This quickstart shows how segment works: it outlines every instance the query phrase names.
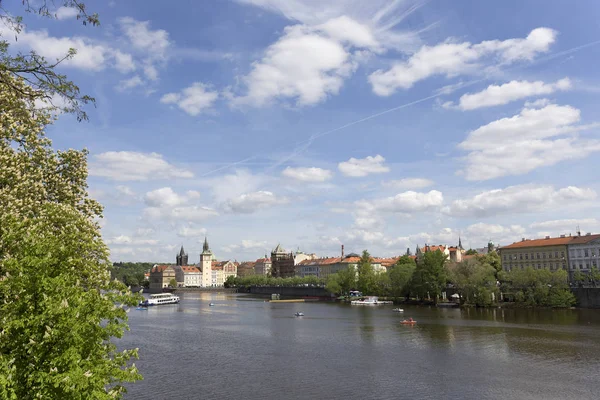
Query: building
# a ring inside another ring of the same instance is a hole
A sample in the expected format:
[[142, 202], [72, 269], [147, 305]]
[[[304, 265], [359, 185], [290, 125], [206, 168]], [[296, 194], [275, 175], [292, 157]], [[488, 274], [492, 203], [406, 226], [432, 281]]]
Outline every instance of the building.
[[254, 264], [254, 273], [257, 275], [271, 275], [272, 265], [271, 259], [267, 257], [267, 255], [266, 254], [264, 258], [257, 259], [255, 263]]
[[529, 267], [536, 269], [547, 269], [554, 271], [561, 269], [567, 270], [568, 262], [569, 264], [567, 246], [573, 239], [573, 237], [562, 235], [554, 239], [547, 235], [544, 239], [523, 239], [510, 245], [501, 247], [499, 251], [502, 263], [502, 268], [506, 271], [510, 271], [516, 269], [525, 269]]
[[150, 281], [149, 288], [151, 292], [158, 292], [162, 291], [162, 289], [170, 286], [172, 279], [176, 280], [176, 272], [173, 266], [169, 265], [154, 265], [150, 272]]
[[175, 269], [178, 286], [183, 287], [201, 287], [202, 283], [202, 274], [198, 268], [194, 266], [184, 265], [186, 266], [178, 266], [172, 267]]
[[295, 276], [294, 260], [294, 256], [292, 252], [286, 252], [279, 243], [276, 248], [272, 251], [271, 256], [271, 275], [274, 277], [280, 277], [284, 278], [291, 277]]
[[240, 277], [248, 276], [256, 274], [255, 269], [255, 262], [243, 262], [238, 265], [237, 270], [237, 276]]
[[600, 235], [598, 234], [593, 235], [589, 233], [582, 236], [578, 231], [578, 235], [572, 238], [567, 245], [569, 258], [569, 272], [570, 276], [577, 271], [584, 273], [589, 273], [592, 268], [598, 268], [600, 265]]
[[176, 264], [177, 266], [181, 266], [188, 265], [188, 255], [184, 250], [183, 245], [182, 245], [179, 253], [176, 257]]
[[211, 287], [213, 282], [212, 271], [212, 267], [213, 255], [210, 250], [208, 242], [206, 236], [203, 246], [203, 250], [200, 256], [200, 261], [198, 267], [202, 274], [202, 287]]
[[[297, 265], [297, 275], [301, 277], [312, 276], [325, 279], [330, 275], [337, 273], [343, 270], [350, 269], [357, 271], [357, 267], [360, 260], [359, 256], [355, 254], [350, 254], [342, 258], [340, 257], [329, 257], [304, 260]], [[371, 265], [374, 272], [379, 273], [386, 272], [388, 268], [392, 266], [397, 262], [398, 258], [371, 258]]]
[[212, 261], [211, 266], [211, 286], [216, 287], [224, 286], [225, 282], [229, 276], [237, 276], [237, 266], [235, 262], [229, 261]]
[[316, 254], [313, 253], [309, 254], [303, 252], [299, 250], [298, 249], [296, 253], [294, 256], [294, 264], [298, 264], [303, 261], [306, 260], [316, 259], [317, 258]]

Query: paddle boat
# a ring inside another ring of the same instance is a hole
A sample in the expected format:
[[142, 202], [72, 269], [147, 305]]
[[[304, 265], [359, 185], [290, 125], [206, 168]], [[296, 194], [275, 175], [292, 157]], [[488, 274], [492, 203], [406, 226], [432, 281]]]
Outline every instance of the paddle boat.
[[401, 324], [408, 325], [414, 325], [418, 322], [416, 321], [411, 318], [407, 319], [409, 320], [404, 320], [400, 322]]
[[304, 313], [302, 312], [297, 312], [294, 314], [297, 318], [298, 317], [304, 316]]
[[215, 305], [215, 304], [211, 302], [210, 304], [209, 302], [209, 306], [211, 306], [211, 307]]

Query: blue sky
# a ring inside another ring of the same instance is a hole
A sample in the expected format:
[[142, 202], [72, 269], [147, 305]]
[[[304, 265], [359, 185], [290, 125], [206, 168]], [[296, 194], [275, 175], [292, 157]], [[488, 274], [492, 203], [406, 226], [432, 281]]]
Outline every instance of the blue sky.
[[66, 10], [57, 10], [58, 22], [27, 16], [27, 27], [13, 47], [21, 50], [34, 49], [52, 60], [75, 46], [79, 54], [60, 68], [98, 103], [87, 111], [91, 121], [78, 124], [72, 116], [63, 115], [47, 132], [57, 148], [87, 148], [90, 152], [90, 193], [105, 205], [102, 231], [113, 260], [171, 261], [182, 243], [195, 263], [205, 234], [219, 259], [254, 260], [278, 245], [326, 256], [338, 254], [342, 243], [348, 252], [368, 249], [377, 256], [394, 256], [420, 244], [457, 244], [459, 234], [467, 247], [483, 247], [489, 239], [504, 245], [524, 237], [574, 233], [576, 224], [584, 231], [599, 232], [596, 171], [600, 166], [599, 110], [600, 79], [596, 71], [600, 54], [600, 31], [595, 20], [600, 7], [597, 1], [524, 1], [294, 0], [231, 0], [190, 2], [176, 8], [156, 1], [88, 2], [88, 8], [100, 14], [101, 27], [84, 27]]

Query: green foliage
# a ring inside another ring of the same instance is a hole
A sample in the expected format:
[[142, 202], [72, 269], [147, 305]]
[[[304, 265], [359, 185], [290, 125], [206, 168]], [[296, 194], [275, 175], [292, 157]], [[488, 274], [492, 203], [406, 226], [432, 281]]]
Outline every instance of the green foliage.
[[340, 283], [340, 278], [338, 274], [330, 274], [327, 279], [325, 288], [329, 293], [338, 294], [345, 294], [346, 292], [342, 290], [342, 287]]
[[492, 293], [497, 295], [496, 280], [496, 270], [488, 263], [484, 259], [484, 257], [478, 257], [463, 261], [452, 266], [449, 270], [449, 279], [455, 287], [460, 295], [463, 302], [480, 306], [489, 306], [492, 302]]
[[445, 288], [447, 283], [447, 271], [445, 267], [447, 256], [437, 249], [436, 251], [429, 251], [424, 253], [420, 262], [418, 262], [411, 281], [412, 292], [421, 298], [432, 298], [436, 303], [443, 288]]
[[235, 286], [236, 276], [232, 275], [229, 275], [226, 279], [224, 283], [224, 287], [227, 288], [233, 287]]
[[173, 288], [176, 288], [178, 286], [177, 283], [176, 279], [174, 278], [172, 278], [169, 282], [169, 286]]
[[524, 305], [531, 306], [569, 307], [575, 304], [576, 300], [574, 295], [570, 291], [567, 280], [567, 272], [561, 269], [554, 272], [544, 269], [538, 269], [528, 268], [524, 270], [513, 270], [506, 274], [506, 280], [504, 290], [514, 293], [515, 301]]
[[139, 262], [116, 262], [112, 264], [111, 272], [111, 279], [117, 279], [129, 286], [140, 286], [144, 284], [145, 280], [144, 274], [150, 271], [154, 264], [155, 263]]
[[122, 283], [110, 279], [108, 251], [101, 238], [96, 219], [101, 217], [102, 206], [87, 196], [87, 151], [54, 151], [44, 133], [45, 126], [51, 121], [49, 113], [43, 110], [32, 113], [32, 99], [26, 95], [32, 89], [5, 68], [5, 57], [0, 55], [0, 202], [0, 399], [119, 399], [125, 390], [121, 383], [142, 379], [135, 366], [128, 363], [137, 356], [137, 350], [118, 351], [111, 339], [121, 337], [127, 328], [126, 308], [137, 303], [142, 298], [131, 294]]
[[367, 250], [364, 250], [360, 259], [357, 266], [357, 286], [359, 291], [366, 295], [371, 295], [375, 294], [377, 290], [375, 273], [372, 266], [371, 261], [371, 257]]
[[483, 256], [481, 261], [485, 264], [486, 264], [494, 268], [496, 277], [498, 277], [498, 274], [503, 270], [502, 268], [501, 259], [499, 255], [496, 251], [491, 251], [493, 252], [489, 252]]
[[474, 249], [470, 249], [465, 252], [465, 255], [476, 255], [479, 253]]
[[239, 287], [262, 286], [272, 286], [291, 287], [311, 285], [320, 286], [325, 284], [324, 280], [314, 276], [310, 276], [302, 278], [300, 277], [280, 278], [276, 278], [269, 275], [247, 275], [249, 276], [237, 277], [232, 277], [228, 278], [230, 286], [228, 287]]
[[410, 283], [416, 268], [416, 264], [414, 260], [407, 257], [408, 261], [402, 257], [401, 257], [395, 265], [390, 269], [387, 272], [390, 282], [390, 294], [395, 297], [404, 297], [409, 295], [410, 291], [409, 283]]

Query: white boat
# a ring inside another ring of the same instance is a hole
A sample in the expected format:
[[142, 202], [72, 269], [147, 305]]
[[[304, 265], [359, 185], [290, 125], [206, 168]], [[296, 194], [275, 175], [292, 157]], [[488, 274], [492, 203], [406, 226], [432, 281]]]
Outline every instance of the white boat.
[[158, 294], [152, 294], [149, 298], [139, 304], [146, 307], [151, 306], [171, 304], [175, 304], [179, 303], [180, 299], [179, 297], [174, 295], [170, 293], [162, 293]]
[[297, 312], [296, 311], [295, 316], [298, 317], [304, 316], [304, 313], [302, 312]]
[[209, 306], [214, 306], [215, 304], [211, 302], [210, 304], [209, 302]]
[[393, 311], [396, 312], [404, 312], [404, 310], [400, 308], [394, 308]]
[[393, 304], [393, 302], [391, 301], [379, 301], [377, 296], [368, 296], [363, 299], [359, 300], [355, 300], [351, 301], [351, 305], [378, 305], [389, 304]]

